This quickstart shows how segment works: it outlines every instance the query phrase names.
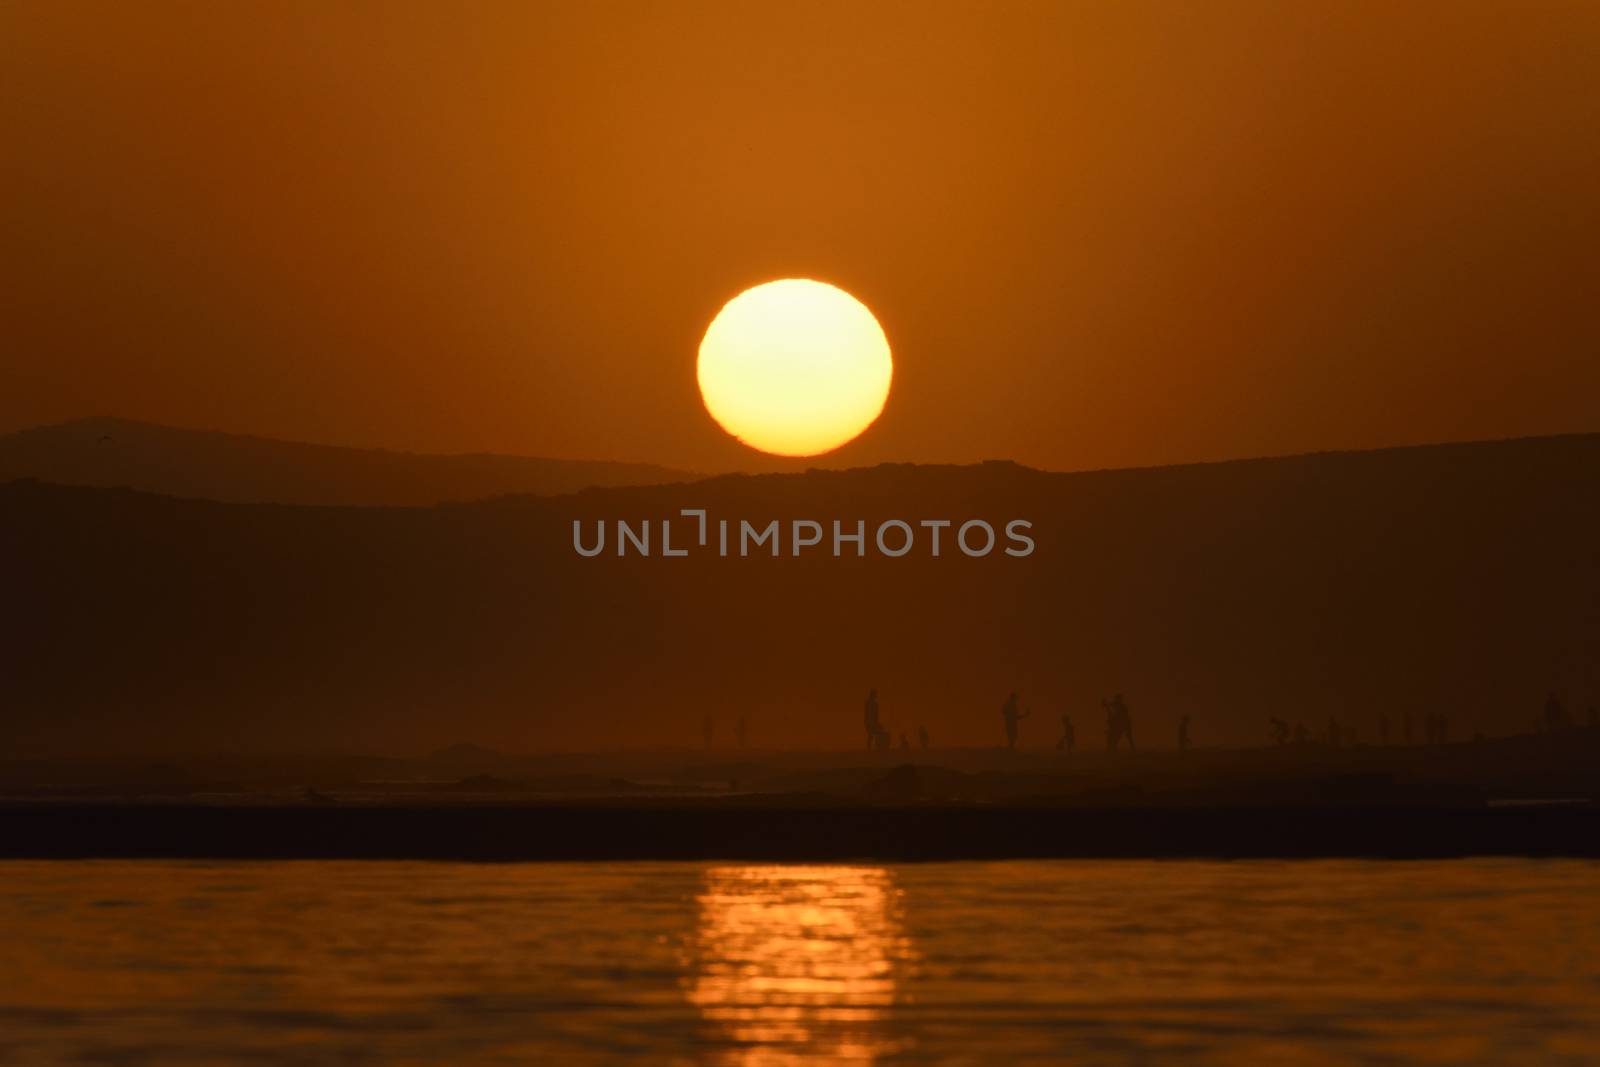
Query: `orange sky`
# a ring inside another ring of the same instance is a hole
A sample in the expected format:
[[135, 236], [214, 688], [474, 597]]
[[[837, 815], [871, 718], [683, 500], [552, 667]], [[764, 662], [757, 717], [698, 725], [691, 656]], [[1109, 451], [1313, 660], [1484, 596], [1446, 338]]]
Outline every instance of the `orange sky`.
[[[662, 462], [701, 470], [1002, 457], [1072, 469], [1600, 428], [1600, 7], [1592, 3], [1420, 3], [590, 4], [65, 3], [12, 0], [0, 15], [0, 430], [96, 413], [337, 443]], [[896, 351], [895, 389], [879, 424], [824, 462], [764, 459], [725, 436], [700, 408], [694, 348], [715, 309], [747, 284], [795, 274], [846, 287], [876, 311]]]

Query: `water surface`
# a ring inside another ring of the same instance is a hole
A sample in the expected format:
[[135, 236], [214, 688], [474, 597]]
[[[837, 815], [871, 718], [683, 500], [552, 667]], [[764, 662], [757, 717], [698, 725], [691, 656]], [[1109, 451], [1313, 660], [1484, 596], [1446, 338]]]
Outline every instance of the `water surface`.
[[0, 1063], [315, 1064], [692, 1063], [1345, 1062], [1600, 1063], [1600, 864], [1584, 861], [1310, 862], [1019, 862], [870, 866], [761, 866], [683, 863], [478, 865], [352, 862], [94, 862], [0, 862]]

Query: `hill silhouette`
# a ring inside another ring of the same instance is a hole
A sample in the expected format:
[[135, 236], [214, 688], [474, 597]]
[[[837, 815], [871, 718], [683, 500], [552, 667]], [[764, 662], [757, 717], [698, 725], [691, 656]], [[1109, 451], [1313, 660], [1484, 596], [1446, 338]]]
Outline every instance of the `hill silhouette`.
[[[1322, 732], [1331, 717], [1375, 741], [1381, 716], [1397, 738], [1405, 715], [1449, 714], [1454, 738], [1531, 731], [1549, 688], [1586, 704], [1600, 641], [1600, 434], [1117, 471], [1048, 474], [1000, 462], [967, 467], [905, 466], [753, 476], [417, 508], [342, 508], [223, 503], [28, 482], [0, 485], [0, 570], [9, 634], [0, 649], [0, 743], [14, 754], [108, 751], [220, 751], [305, 745], [373, 752], [426, 752], [468, 736], [510, 751], [698, 744], [704, 715], [717, 718], [717, 745], [731, 746], [734, 717], [749, 713], [756, 745], [861, 746], [861, 697], [875, 685], [893, 735], [926, 725], [936, 745], [1002, 745], [999, 704], [1016, 687], [1036, 714], [1023, 723], [1020, 749], [1052, 748], [1058, 710], [1074, 714], [1081, 748], [1104, 747], [1099, 698], [1125, 692], [1143, 748], [1172, 747], [1178, 717], [1190, 713], [1195, 744], [1266, 744], [1272, 714]], [[687, 506], [730, 519], [1030, 519], [1038, 548], [1031, 556], [784, 557], [578, 558], [571, 545], [572, 520], [664, 518]]]
[[309, 444], [258, 437], [178, 428], [114, 418], [90, 418], [0, 435], [0, 481], [28, 478], [69, 485], [128, 488], [180, 497], [226, 501], [330, 505], [420, 506], [510, 494], [562, 494], [593, 486], [646, 485], [688, 480], [699, 476], [654, 465], [564, 460], [488, 454], [436, 455]]

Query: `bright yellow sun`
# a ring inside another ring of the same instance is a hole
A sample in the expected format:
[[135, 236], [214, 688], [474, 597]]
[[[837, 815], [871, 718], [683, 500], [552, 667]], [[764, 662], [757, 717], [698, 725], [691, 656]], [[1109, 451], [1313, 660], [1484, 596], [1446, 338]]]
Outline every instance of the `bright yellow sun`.
[[710, 324], [699, 347], [697, 378], [706, 409], [726, 431], [757, 450], [788, 456], [809, 456], [833, 450], [859, 435], [879, 416], [887, 399], [893, 370], [889, 346], [883, 330], [865, 305], [838, 287], [806, 279], [782, 279], [750, 288], [726, 304]]

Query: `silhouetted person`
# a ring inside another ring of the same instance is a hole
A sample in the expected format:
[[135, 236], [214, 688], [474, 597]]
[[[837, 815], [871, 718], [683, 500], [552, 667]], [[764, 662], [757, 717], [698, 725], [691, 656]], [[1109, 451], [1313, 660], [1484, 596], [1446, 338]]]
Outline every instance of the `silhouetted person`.
[[1562, 731], [1568, 728], [1572, 725], [1571, 719], [1557, 693], [1553, 691], [1548, 696], [1545, 706], [1545, 722], [1547, 730], [1552, 733]]
[[1061, 713], [1060, 718], [1062, 733], [1056, 747], [1058, 751], [1065, 750], [1070, 757], [1075, 751], [1075, 729], [1070, 715], [1066, 713]]
[[1411, 745], [1414, 740], [1414, 723], [1412, 713], [1408, 712], [1404, 715], [1403, 722], [1403, 740], [1406, 745]]
[[1432, 718], [1432, 743], [1436, 745], [1448, 744], [1449, 718], [1444, 712], [1436, 712]]
[[1126, 739], [1130, 752], [1135, 749], [1134, 739], [1131, 722], [1131, 715], [1122, 694], [1118, 693], [1109, 701], [1101, 700], [1107, 712], [1107, 733], [1108, 751], [1115, 751], [1122, 740]]
[[1288, 743], [1290, 735], [1290, 728], [1287, 722], [1276, 716], [1270, 716], [1269, 721], [1272, 734], [1276, 744], [1281, 747]]
[[1192, 717], [1188, 714], [1184, 714], [1181, 718], [1178, 731], [1178, 751], [1185, 752], [1191, 748], [1191, 741], [1189, 735], [1189, 728]]
[[902, 752], [908, 753], [912, 751], [912, 747], [906, 732], [901, 732], [900, 737], [900, 748]]
[[1311, 737], [1310, 732], [1303, 722], [1296, 722], [1294, 729], [1294, 741], [1296, 745], [1304, 745], [1310, 742]]
[[867, 735], [868, 750], [877, 750], [880, 746], [880, 734], [882, 730], [877, 694], [875, 689], [871, 689], [866, 699], [864, 711], [864, 724]]
[[746, 748], [747, 738], [748, 716], [742, 712], [737, 718], [735, 727], [737, 747], [742, 750]]
[[1017, 693], [1012, 691], [1002, 706], [1002, 714], [1009, 751], [1015, 749], [1018, 736], [1019, 722], [1031, 715], [1031, 711], [1025, 710], [1019, 710]]
[[1328, 721], [1328, 726], [1326, 738], [1330, 747], [1339, 747], [1341, 736], [1340, 727], [1335, 717], [1331, 716]]
[[713, 745], [715, 725], [715, 721], [713, 715], [707, 714], [703, 720], [702, 729], [704, 748], [709, 751]]
[[929, 734], [924, 724], [918, 727], [920, 747], [924, 751], [929, 750]]

